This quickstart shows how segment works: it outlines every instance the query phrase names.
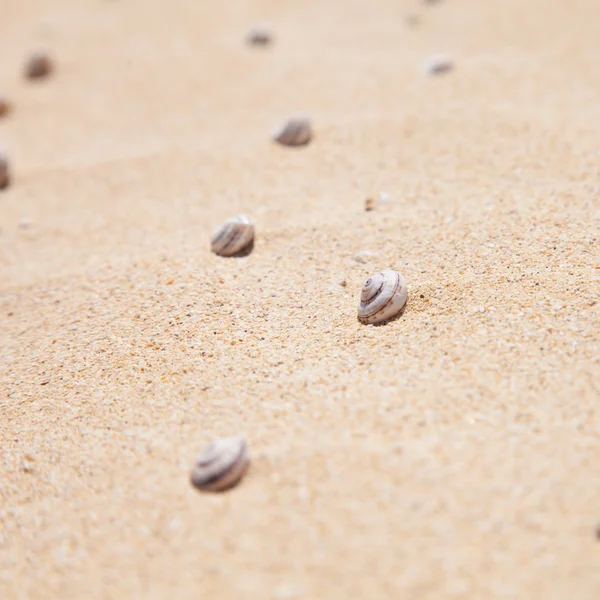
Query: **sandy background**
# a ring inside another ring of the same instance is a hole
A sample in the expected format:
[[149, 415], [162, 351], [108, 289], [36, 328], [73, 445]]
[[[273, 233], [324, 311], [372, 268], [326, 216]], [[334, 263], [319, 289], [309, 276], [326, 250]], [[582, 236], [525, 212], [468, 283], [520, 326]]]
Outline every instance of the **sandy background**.
[[[0, 121], [0, 140], [12, 160], [13, 186], [0, 195], [0, 598], [321, 599], [600, 598], [600, 543], [593, 534], [600, 517], [599, 181], [600, 169], [600, 4], [595, 0], [447, 0], [432, 6], [409, 0], [246, 0], [215, 2], [188, 0], [2, 0], [0, 24], [0, 88], [15, 103], [12, 115]], [[239, 432], [246, 434], [254, 464], [241, 486], [224, 495], [200, 495], [187, 482], [193, 458], [211, 438]], [[387, 266], [401, 270], [411, 287], [405, 316], [383, 328], [359, 325], [355, 305], [364, 278]], [[258, 231], [254, 253], [243, 259], [221, 259], [208, 251], [213, 226], [241, 210], [253, 216]], [[275, 123], [299, 109], [313, 114], [316, 134], [312, 145], [295, 151], [273, 145], [268, 137]], [[20, 75], [24, 58], [39, 47], [53, 53], [57, 74], [43, 83], [25, 82]], [[249, 49], [242, 41], [251, 24], [269, 20], [277, 37], [271, 49]], [[457, 69], [441, 78], [423, 76], [420, 65], [435, 52], [450, 53]], [[364, 212], [365, 197], [388, 192], [391, 201], [372, 212]], [[366, 265], [352, 259], [362, 249], [375, 253]], [[407, 14], [421, 17], [418, 27], [407, 27]]]

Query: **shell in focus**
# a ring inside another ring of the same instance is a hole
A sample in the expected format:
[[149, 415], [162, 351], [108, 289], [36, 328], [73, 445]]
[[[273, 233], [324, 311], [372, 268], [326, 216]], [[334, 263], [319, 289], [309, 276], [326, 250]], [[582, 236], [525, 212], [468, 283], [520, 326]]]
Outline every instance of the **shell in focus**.
[[221, 256], [233, 256], [250, 249], [254, 240], [255, 228], [247, 215], [237, 215], [219, 226], [214, 232], [211, 239], [211, 248], [213, 252]]
[[272, 134], [273, 140], [282, 145], [296, 147], [306, 145], [312, 140], [312, 128], [310, 119], [306, 116], [302, 115], [298, 115], [288, 119], [277, 126]]
[[249, 465], [249, 456], [246, 442], [242, 436], [233, 436], [215, 440], [209, 444], [197, 458], [190, 475], [191, 482], [193, 486], [203, 491], [224, 491], [236, 485], [244, 475]]
[[386, 321], [400, 313], [407, 301], [407, 286], [404, 277], [398, 272], [388, 269], [377, 273], [368, 279], [363, 286], [358, 311], [358, 319], [364, 324], [374, 324]]

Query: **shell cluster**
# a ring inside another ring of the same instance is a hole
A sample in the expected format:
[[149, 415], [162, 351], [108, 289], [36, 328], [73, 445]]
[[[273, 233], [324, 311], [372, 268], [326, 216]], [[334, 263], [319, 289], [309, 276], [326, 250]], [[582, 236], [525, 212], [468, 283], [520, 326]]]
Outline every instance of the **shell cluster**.
[[384, 322], [399, 314], [407, 302], [407, 286], [404, 277], [399, 273], [391, 269], [387, 269], [373, 275], [363, 284], [358, 310], [358, 319], [364, 324], [375, 324]]
[[312, 127], [310, 119], [304, 115], [296, 115], [279, 124], [274, 130], [272, 136], [274, 141], [282, 145], [294, 147], [307, 145], [312, 140]]
[[231, 218], [216, 228], [211, 239], [211, 248], [213, 252], [221, 256], [235, 256], [250, 250], [254, 240], [255, 228], [248, 216], [242, 214]]
[[190, 475], [190, 479], [193, 486], [203, 491], [224, 491], [231, 488], [237, 484], [247, 471], [249, 464], [249, 457], [247, 445], [245, 439], [240, 435], [213, 440], [197, 458]]

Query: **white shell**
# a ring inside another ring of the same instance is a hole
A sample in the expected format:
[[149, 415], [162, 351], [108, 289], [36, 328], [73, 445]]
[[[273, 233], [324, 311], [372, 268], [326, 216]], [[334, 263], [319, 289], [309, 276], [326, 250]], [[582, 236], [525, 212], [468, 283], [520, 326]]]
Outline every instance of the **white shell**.
[[308, 144], [312, 138], [312, 128], [310, 120], [306, 115], [297, 115], [279, 124], [274, 130], [272, 136], [274, 141], [287, 146], [302, 146]]
[[425, 74], [432, 75], [438, 75], [446, 73], [453, 69], [453, 63], [452, 59], [448, 56], [444, 55], [435, 55], [426, 61], [423, 66], [423, 70]]
[[255, 230], [254, 226], [248, 216], [242, 214], [229, 219], [215, 230], [211, 239], [211, 248], [213, 252], [221, 256], [233, 256], [247, 250], [254, 240]]
[[232, 436], [212, 441], [197, 458], [194, 466], [191, 471], [190, 479], [192, 484], [197, 488], [204, 491], [223, 491], [236, 485], [244, 475], [249, 465], [249, 459], [247, 445], [242, 436]]
[[388, 269], [375, 274], [366, 281], [362, 289], [360, 302], [358, 308], [358, 319], [365, 324], [374, 324], [389, 320], [400, 312], [406, 304], [407, 298], [407, 286], [404, 277], [398, 272]]

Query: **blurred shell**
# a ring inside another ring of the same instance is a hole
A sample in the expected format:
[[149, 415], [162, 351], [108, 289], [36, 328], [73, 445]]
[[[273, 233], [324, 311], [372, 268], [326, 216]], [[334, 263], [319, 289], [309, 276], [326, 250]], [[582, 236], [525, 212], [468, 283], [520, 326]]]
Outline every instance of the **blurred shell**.
[[357, 262], [364, 264], [368, 263], [376, 258], [376, 253], [370, 250], [361, 250], [352, 258]]
[[270, 44], [273, 40], [273, 36], [269, 28], [266, 24], [258, 24], [251, 29], [248, 33], [246, 37], [246, 44], [254, 46], [266, 46]]
[[451, 58], [445, 55], [437, 55], [430, 58], [424, 63], [423, 68], [424, 73], [430, 75], [438, 75], [446, 73], [453, 69], [453, 63]]
[[273, 140], [285, 146], [302, 146], [308, 144], [312, 138], [312, 128], [310, 119], [306, 116], [298, 115], [288, 119], [277, 126], [273, 132]]
[[212, 441], [197, 458], [190, 475], [191, 483], [197, 488], [204, 491], [224, 491], [236, 485], [244, 475], [249, 465], [249, 459], [247, 445], [242, 436], [232, 436]]
[[400, 313], [407, 301], [407, 287], [404, 277], [398, 272], [388, 269], [374, 275], [365, 282], [362, 289], [360, 302], [358, 308], [358, 317], [361, 322], [367, 324], [381, 323], [390, 319]]
[[211, 248], [213, 252], [221, 256], [233, 256], [249, 249], [254, 240], [255, 230], [254, 226], [246, 215], [237, 215], [219, 226], [214, 232], [211, 239]]
[[35, 53], [29, 57], [25, 64], [24, 73], [26, 78], [33, 79], [43, 78], [51, 73], [53, 69], [53, 63], [49, 56], [43, 53]]
[[0, 117], [2, 117], [6, 115], [10, 112], [12, 107], [10, 102], [6, 97], [0, 96]]
[[0, 148], [0, 190], [1, 190], [9, 186], [10, 181], [9, 168], [9, 164], [4, 151]]

